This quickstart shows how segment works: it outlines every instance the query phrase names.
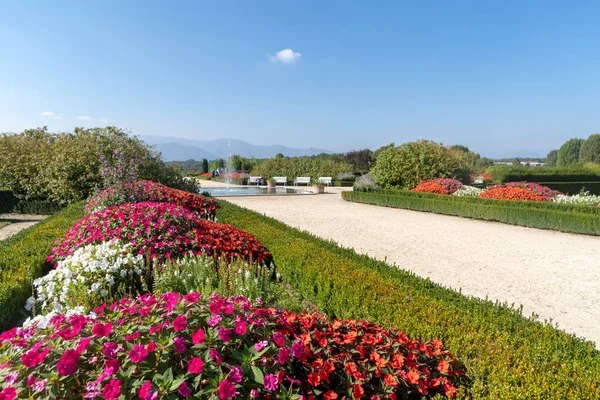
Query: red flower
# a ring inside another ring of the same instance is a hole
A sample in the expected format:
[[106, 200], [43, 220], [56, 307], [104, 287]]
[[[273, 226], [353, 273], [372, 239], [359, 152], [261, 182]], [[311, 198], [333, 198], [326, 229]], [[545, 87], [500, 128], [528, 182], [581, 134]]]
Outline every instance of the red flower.
[[331, 390], [328, 390], [324, 395], [323, 399], [326, 400], [334, 400], [338, 398], [338, 396], [336, 393]]
[[310, 372], [308, 376], [308, 383], [312, 386], [318, 386], [321, 380], [320, 375], [314, 372]]
[[75, 350], [69, 349], [62, 355], [60, 360], [57, 364], [57, 369], [60, 374], [64, 376], [68, 376], [71, 375], [77, 371], [77, 363], [81, 354]]
[[92, 334], [93, 332], [94, 336], [100, 337], [104, 337], [109, 336], [112, 330], [112, 323], [103, 324], [99, 322], [97, 322], [92, 329]]
[[103, 394], [105, 399], [108, 400], [115, 400], [119, 398], [121, 390], [121, 384], [120, 380], [116, 379], [111, 379], [110, 383], [107, 384], [104, 388]]
[[356, 399], [362, 399], [364, 395], [364, 390], [361, 385], [357, 384], [354, 384], [353, 389], [353, 398]]

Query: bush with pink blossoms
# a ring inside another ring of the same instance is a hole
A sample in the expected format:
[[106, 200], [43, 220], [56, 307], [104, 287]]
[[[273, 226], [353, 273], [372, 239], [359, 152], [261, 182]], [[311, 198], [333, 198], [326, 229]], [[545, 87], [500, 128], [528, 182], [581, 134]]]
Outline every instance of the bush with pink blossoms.
[[489, 187], [485, 189], [483, 193], [488, 190], [508, 188], [514, 188], [525, 189], [531, 192], [535, 195], [541, 196], [545, 201], [553, 201], [557, 196], [563, 194], [560, 192], [552, 189], [546, 186], [541, 185], [533, 182], [527, 182], [524, 181], [520, 182], [509, 182], [501, 184], [494, 185]]

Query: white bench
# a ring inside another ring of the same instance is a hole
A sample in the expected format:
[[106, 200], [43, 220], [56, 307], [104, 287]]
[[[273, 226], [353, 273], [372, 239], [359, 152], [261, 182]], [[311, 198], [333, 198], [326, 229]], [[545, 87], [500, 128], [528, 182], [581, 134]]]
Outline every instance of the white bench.
[[332, 184], [332, 177], [319, 177], [318, 180], [319, 182], [324, 184], [328, 186], [331, 186]]
[[283, 184], [284, 187], [287, 183], [287, 177], [273, 177], [273, 180], [275, 180], [275, 184]]
[[308, 186], [310, 184], [311, 178], [309, 177], [297, 177], [294, 182], [294, 185], [297, 185], [304, 184]]
[[259, 177], [255, 176], [250, 176], [248, 179], [248, 185], [252, 185], [253, 184], [258, 185], [258, 181]]

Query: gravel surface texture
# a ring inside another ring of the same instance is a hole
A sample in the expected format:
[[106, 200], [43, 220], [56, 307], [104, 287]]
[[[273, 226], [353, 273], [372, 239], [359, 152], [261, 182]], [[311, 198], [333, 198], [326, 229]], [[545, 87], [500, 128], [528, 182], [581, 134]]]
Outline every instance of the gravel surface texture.
[[327, 188], [328, 194], [320, 195], [227, 198], [233, 203], [265, 214], [292, 226], [387, 262], [445, 286], [479, 298], [507, 302], [515, 307], [522, 305], [525, 315], [537, 314], [540, 320], [550, 320], [561, 329], [593, 341], [600, 347], [600, 238], [520, 227], [441, 215], [353, 203], [342, 201], [339, 188]]
[[8, 220], [12, 223], [0, 229], [0, 240], [4, 240], [14, 235], [22, 230], [27, 228], [41, 221], [48, 216], [42, 215], [14, 214], [0, 214], [0, 220]]

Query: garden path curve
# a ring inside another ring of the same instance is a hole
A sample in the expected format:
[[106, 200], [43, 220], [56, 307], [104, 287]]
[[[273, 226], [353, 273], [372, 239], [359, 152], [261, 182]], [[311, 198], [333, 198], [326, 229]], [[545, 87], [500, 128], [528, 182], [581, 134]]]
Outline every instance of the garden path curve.
[[538, 314], [541, 320], [551, 320], [561, 329], [593, 341], [600, 349], [600, 237], [594, 237], [528, 228], [441, 215], [346, 202], [340, 198], [339, 189], [328, 188], [329, 194], [310, 196], [284, 196], [227, 198], [233, 203], [265, 214], [292, 226], [381, 260], [389, 262], [442, 285], [476, 297], [504, 301], [516, 306], [523, 305], [525, 315]]
[[0, 214], [0, 220], [8, 220], [12, 222], [8, 225], [0, 229], [0, 240], [5, 240], [23, 230], [29, 227], [38, 223], [48, 216], [42, 215], [14, 214]]

